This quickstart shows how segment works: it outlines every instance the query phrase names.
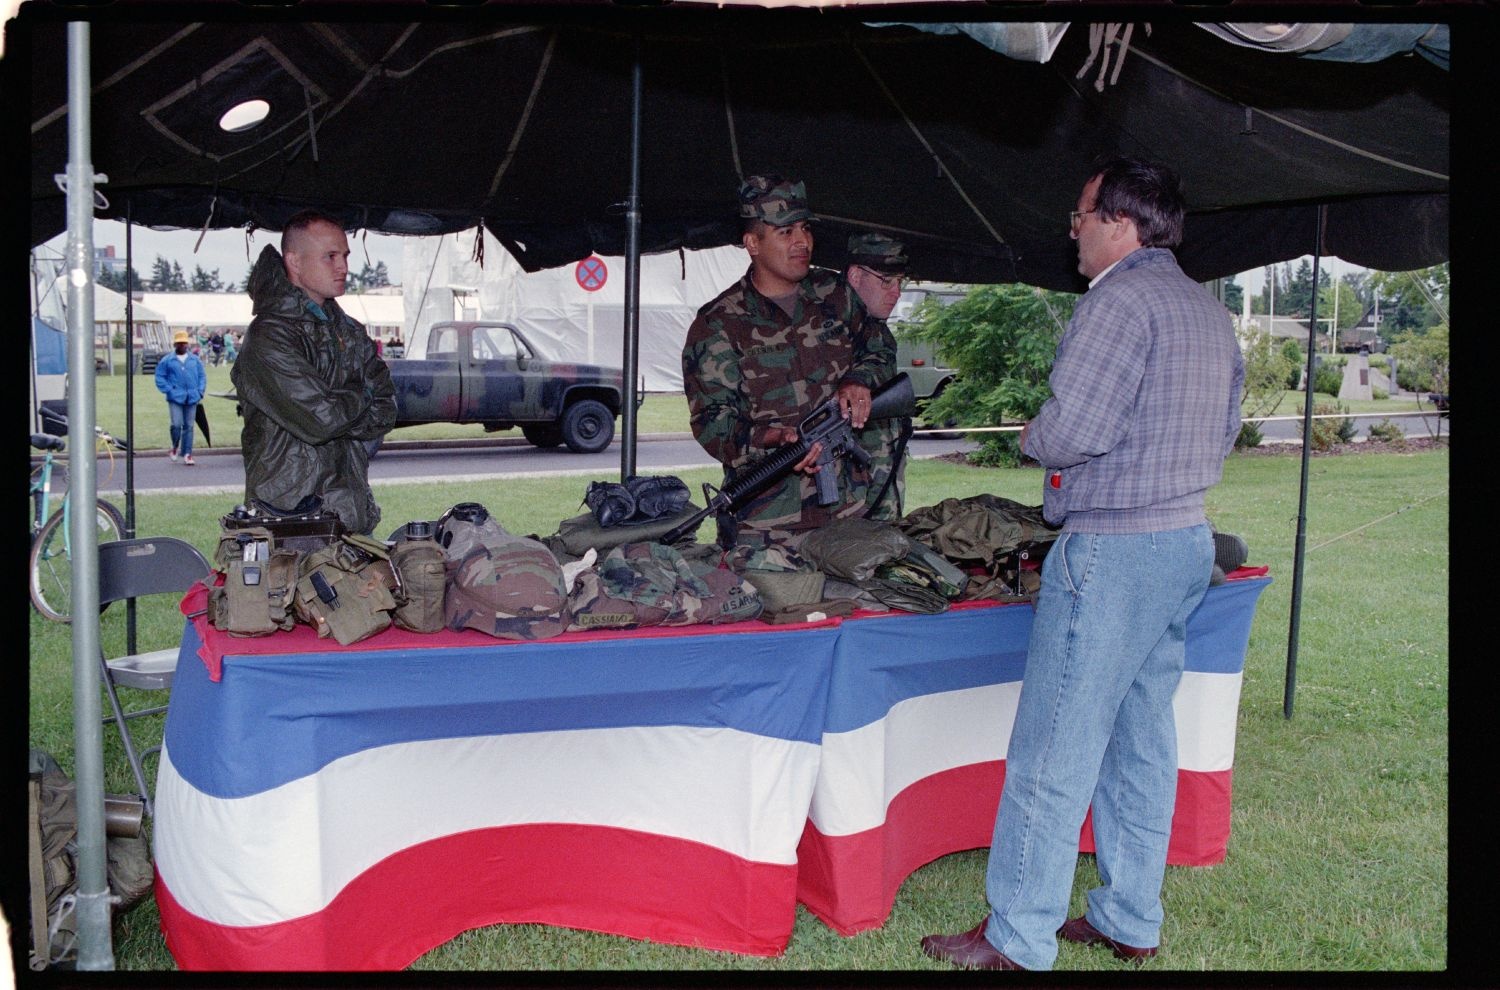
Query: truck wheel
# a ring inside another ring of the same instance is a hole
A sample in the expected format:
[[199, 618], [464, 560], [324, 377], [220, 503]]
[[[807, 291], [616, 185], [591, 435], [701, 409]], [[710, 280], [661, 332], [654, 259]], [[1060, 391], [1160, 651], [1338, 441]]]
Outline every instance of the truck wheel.
[[363, 441], [368, 459], [373, 459], [381, 448], [383, 444], [383, 437], [375, 439]]
[[563, 442], [562, 432], [557, 423], [534, 423], [522, 424], [521, 429], [526, 440], [536, 447], [546, 449], [555, 448]]
[[614, 430], [614, 417], [607, 407], [598, 401], [585, 399], [568, 406], [564, 413], [560, 423], [562, 438], [570, 450], [576, 453], [596, 453], [606, 448], [612, 439]]

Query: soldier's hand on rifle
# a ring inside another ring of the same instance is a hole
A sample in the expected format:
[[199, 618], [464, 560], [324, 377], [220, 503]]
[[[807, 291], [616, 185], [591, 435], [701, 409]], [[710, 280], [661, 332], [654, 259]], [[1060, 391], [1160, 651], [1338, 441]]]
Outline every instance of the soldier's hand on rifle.
[[836, 393], [843, 416], [850, 421], [852, 427], [856, 429], [863, 428], [868, 418], [871, 407], [871, 391], [868, 387], [852, 382], [847, 382], [839, 387]]
[[[798, 439], [797, 429], [790, 427], [767, 427], [762, 435], [761, 442], [767, 446], [780, 447], [795, 443]], [[822, 451], [822, 443], [814, 442], [805, 455], [790, 470], [806, 474], [815, 474], [818, 469], [816, 462]]]

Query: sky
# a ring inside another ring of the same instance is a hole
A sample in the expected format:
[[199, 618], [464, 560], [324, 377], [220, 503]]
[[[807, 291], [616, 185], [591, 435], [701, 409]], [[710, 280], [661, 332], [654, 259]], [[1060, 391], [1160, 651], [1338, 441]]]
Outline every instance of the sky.
[[[154, 260], [159, 255], [180, 265], [187, 278], [199, 264], [207, 272], [217, 269], [223, 283], [241, 282], [265, 244], [279, 246], [279, 232], [258, 231], [250, 239], [247, 258], [246, 234], [239, 230], [211, 230], [207, 232], [183, 230], [160, 231], [137, 226], [130, 231], [135, 270], [144, 278], [149, 278]], [[350, 237], [350, 268], [357, 272], [367, 263], [373, 267], [384, 261], [392, 285], [402, 285], [402, 260], [404, 237], [360, 231]], [[125, 225], [118, 221], [96, 220], [93, 233], [95, 249], [113, 245], [119, 258], [125, 256]], [[1261, 292], [1264, 281], [1263, 268], [1256, 268], [1236, 276], [1236, 283], [1252, 295]], [[1323, 257], [1318, 264], [1334, 278], [1363, 269], [1334, 257]], [[66, 233], [47, 242], [46, 248], [60, 256], [66, 251]], [[1291, 263], [1294, 271], [1303, 259], [1294, 259]]]
[[[132, 264], [143, 279], [149, 279], [157, 255], [180, 266], [185, 277], [190, 279], [195, 267], [200, 266], [207, 272], [217, 270], [224, 284], [241, 283], [265, 245], [279, 247], [280, 233], [273, 231], [257, 231], [249, 239], [247, 259], [247, 237], [243, 230], [155, 230], [135, 225], [130, 230]], [[400, 284], [404, 237], [360, 231], [350, 236], [350, 268], [357, 273], [367, 263], [373, 268], [384, 260], [391, 284]], [[93, 246], [97, 251], [113, 244], [117, 258], [125, 257], [126, 231], [124, 222], [96, 219], [93, 231]], [[65, 256], [68, 235], [64, 232], [46, 243], [43, 249], [58, 256]], [[99, 189], [107, 194], [107, 186]]]

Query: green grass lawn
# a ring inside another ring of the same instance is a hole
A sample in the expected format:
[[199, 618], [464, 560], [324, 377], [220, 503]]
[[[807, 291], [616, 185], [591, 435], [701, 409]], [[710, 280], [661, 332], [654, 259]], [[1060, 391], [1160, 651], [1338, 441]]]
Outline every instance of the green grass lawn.
[[[1297, 455], [1231, 456], [1207, 506], [1217, 528], [1246, 538], [1252, 564], [1269, 564], [1274, 582], [1260, 598], [1247, 653], [1237, 727], [1232, 827], [1226, 863], [1206, 868], [1169, 868], [1165, 882], [1164, 950], [1144, 971], [1438, 971], [1448, 964], [1448, 641], [1449, 449], [1416, 452], [1357, 452], [1311, 460], [1295, 714], [1289, 721], [1282, 714], [1300, 465]], [[983, 849], [948, 855], [916, 871], [901, 888], [890, 920], [880, 929], [843, 939], [799, 907], [792, 942], [783, 958], [766, 959], [638, 942], [618, 937], [531, 925], [497, 926], [469, 931], [417, 959], [415, 970], [886, 970], [948, 971], [917, 948], [924, 933], [967, 930], [983, 915]], [[557, 507], [578, 505], [585, 479], [552, 477], [473, 483], [375, 486], [386, 524], [433, 517], [456, 501], [479, 500], [513, 533], [551, 534], [561, 518]], [[71, 771], [73, 760], [69, 631], [31, 615], [30, 737]], [[989, 491], [1031, 505], [1039, 501], [1041, 474], [1037, 469], [988, 469], [921, 460], [908, 467], [908, 506]], [[163, 494], [138, 496], [140, 532], [182, 536], [210, 553], [225, 497]], [[116, 968], [133, 971], [174, 969], [161, 937], [155, 903], [148, 900], [115, 922]], [[182, 624], [171, 605], [141, 606], [140, 648], [175, 644]], [[1109, 954], [1064, 943], [1056, 965], [1062, 969], [1123, 972]], [[129, 769], [112, 727], [105, 735], [106, 791], [130, 791]], [[123, 649], [123, 609], [115, 605], [101, 623], [106, 650]], [[1080, 857], [1071, 913], [1081, 911], [1083, 891], [1097, 880], [1092, 856]], [[693, 490], [714, 471], [685, 473]]]

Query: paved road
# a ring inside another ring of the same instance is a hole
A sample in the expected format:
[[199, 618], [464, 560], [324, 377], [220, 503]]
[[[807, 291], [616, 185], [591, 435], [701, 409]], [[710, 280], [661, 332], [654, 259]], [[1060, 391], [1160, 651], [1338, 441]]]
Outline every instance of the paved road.
[[[371, 463], [372, 482], [405, 482], [482, 480], [503, 477], [575, 474], [605, 480], [617, 480], [622, 466], [619, 440], [600, 454], [573, 454], [564, 447], [540, 450], [517, 438], [488, 438], [479, 440], [431, 444], [389, 441]], [[169, 461], [162, 452], [150, 452], [135, 459], [134, 485], [137, 492], [170, 490], [185, 493], [242, 493], [244, 478], [242, 462], [237, 451], [199, 451], [195, 453], [196, 465], [191, 467]], [[716, 464], [688, 434], [667, 434], [642, 437], [637, 446], [637, 473], [673, 473]], [[912, 458], [933, 457], [959, 450], [974, 450], [974, 442], [962, 439], [939, 439], [917, 436], [910, 445]], [[1420, 436], [1449, 434], [1449, 421], [1435, 414], [1390, 418], [1409, 433]], [[1300, 416], [1263, 423], [1262, 432], [1268, 441], [1297, 441]], [[116, 459], [112, 474], [105, 463], [99, 465], [98, 486], [101, 493], [124, 492], [124, 462]], [[1370, 425], [1387, 417], [1378, 414], [1355, 418], [1362, 437]]]
[[[618, 480], [621, 468], [621, 449], [618, 440], [600, 454], [574, 454], [564, 447], [541, 450], [521, 440], [495, 438], [466, 442], [463, 446], [388, 442], [371, 462], [371, 482], [417, 483], [563, 474], [576, 474], [604, 480]], [[237, 451], [207, 452], [195, 451], [195, 467], [172, 462], [158, 451], [135, 459], [134, 486], [137, 492], [170, 490], [185, 493], [243, 493], [243, 464]], [[636, 473], [669, 473], [717, 465], [690, 436], [673, 434], [641, 438], [637, 446]], [[976, 444], [965, 440], [913, 438], [911, 457], [931, 457], [958, 450], [973, 450]], [[124, 463], [117, 459], [111, 479], [106, 483], [106, 465], [100, 464], [98, 486], [101, 493], [124, 491]]]

